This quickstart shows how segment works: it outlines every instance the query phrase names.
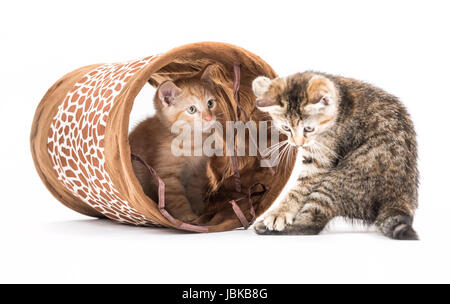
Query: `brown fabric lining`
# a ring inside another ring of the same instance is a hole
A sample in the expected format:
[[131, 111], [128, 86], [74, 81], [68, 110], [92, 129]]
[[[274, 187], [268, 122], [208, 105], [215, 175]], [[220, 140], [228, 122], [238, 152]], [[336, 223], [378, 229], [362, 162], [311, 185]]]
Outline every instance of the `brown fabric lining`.
[[[236, 104], [237, 118], [239, 120], [241, 116], [242, 109], [240, 103], [240, 96], [239, 92], [240, 86], [240, 64], [238, 63], [234, 63], [233, 70], [234, 68], [234, 81], [233, 92], [234, 100]], [[234, 147], [234, 153], [232, 157], [232, 164], [234, 172], [234, 176], [235, 186], [237, 192], [241, 192], [242, 190], [239, 171], [238, 166], [237, 154], [236, 145]], [[247, 116], [245, 113], [245, 117], [247, 118]], [[233, 204], [233, 209], [235, 209], [234, 206]]]

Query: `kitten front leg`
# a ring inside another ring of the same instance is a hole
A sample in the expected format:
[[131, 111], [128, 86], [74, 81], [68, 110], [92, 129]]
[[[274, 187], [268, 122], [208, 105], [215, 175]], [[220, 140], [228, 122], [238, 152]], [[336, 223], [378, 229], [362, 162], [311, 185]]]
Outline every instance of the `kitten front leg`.
[[324, 208], [319, 205], [321, 204], [311, 203], [306, 203], [302, 209], [296, 216], [291, 224], [285, 225], [283, 229], [279, 230], [269, 230], [267, 226], [263, 222], [259, 222], [255, 225], [255, 229], [256, 233], [263, 235], [316, 235], [320, 233], [325, 227], [328, 223], [335, 215], [328, 208]]
[[180, 181], [180, 178], [174, 176], [166, 177], [167, 178], [162, 177], [166, 185], [166, 189], [167, 189], [165, 197], [165, 204], [167, 209], [175, 218], [179, 219], [184, 222], [188, 222], [194, 220], [197, 216], [192, 209], [189, 201], [185, 194], [185, 190], [183, 186]]
[[289, 192], [284, 200], [273, 210], [267, 214], [263, 220], [256, 223], [254, 227], [256, 233], [261, 234], [270, 234], [267, 232], [274, 231], [283, 231], [289, 225], [293, 224], [293, 222], [298, 213], [303, 207], [305, 198], [308, 193], [307, 188], [301, 188], [300, 186], [296, 186]]
[[277, 208], [266, 216], [264, 220], [255, 224], [255, 229], [256, 233], [269, 235], [270, 234], [278, 235], [289, 234], [310, 235], [320, 233], [329, 221], [337, 215], [337, 211], [334, 207], [334, 197], [332, 193], [327, 192], [321, 182], [324, 174], [318, 174], [305, 178], [300, 178], [288, 195], [285, 201]]
[[205, 208], [204, 195], [207, 182], [202, 174], [196, 173], [189, 177], [187, 182], [185, 186], [185, 192], [186, 196], [190, 202], [190, 206], [195, 213], [199, 215], [203, 212]]

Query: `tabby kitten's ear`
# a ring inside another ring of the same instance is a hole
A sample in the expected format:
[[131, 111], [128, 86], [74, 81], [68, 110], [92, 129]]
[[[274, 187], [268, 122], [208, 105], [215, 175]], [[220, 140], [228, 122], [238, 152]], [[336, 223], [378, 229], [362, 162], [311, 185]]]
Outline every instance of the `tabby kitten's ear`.
[[271, 83], [271, 80], [267, 77], [263, 76], [259, 76], [254, 80], [252, 84], [252, 88], [254, 93], [257, 98], [261, 98], [268, 89]]
[[175, 98], [179, 96], [181, 94], [182, 90], [178, 87], [171, 81], [166, 81], [159, 86], [158, 95], [159, 99], [161, 100], [163, 105], [166, 106], [172, 105]]
[[308, 84], [307, 92], [309, 104], [317, 104], [317, 106], [327, 106], [333, 104], [337, 101], [337, 91], [335, 86], [332, 81], [325, 77], [318, 75], [311, 78]]
[[256, 105], [258, 109], [264, 112], [270, 112], [279, 110], [281, 108], [276, 99], [266, 94], [271, 84], [271, 80], [267, 77], [263, 76], [259, 76], [253, 81], [252, 86], [253, 91], [256, 97]]

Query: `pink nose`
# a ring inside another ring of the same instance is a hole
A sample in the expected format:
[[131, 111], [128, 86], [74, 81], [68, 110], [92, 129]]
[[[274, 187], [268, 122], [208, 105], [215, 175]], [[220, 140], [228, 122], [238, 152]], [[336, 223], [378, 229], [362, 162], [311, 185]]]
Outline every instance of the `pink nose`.
[[212, 118], [210, 115], [205, 115], [203, 118], [204, 120], [209, 122], [210, 120], [211, 122]]

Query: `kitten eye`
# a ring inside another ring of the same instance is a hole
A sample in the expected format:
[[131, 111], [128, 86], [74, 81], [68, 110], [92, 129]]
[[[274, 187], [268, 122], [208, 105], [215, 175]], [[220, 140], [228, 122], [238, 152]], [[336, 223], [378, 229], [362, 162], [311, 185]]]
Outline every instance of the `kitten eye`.
[[212, 108], [214, 105], [214, 100], [211, 99], [207, 101], [207, 106], [208, 108]]
[[194, 106], [190, 106], [187, 110], [187, 111], [189, 114], [193, 114], [197, 112], [197, 108]]
[[313, 129], [315, 128], [311, 127], [308, 126], [304, 128], [304, 132], [309, 133], [309, 132], [313, 132], [315, 130]]
[[289, 126], [285, 125], [283, 125], [282, 128], [283, 130], [291, 132], [289, 131], [291, 130]]

